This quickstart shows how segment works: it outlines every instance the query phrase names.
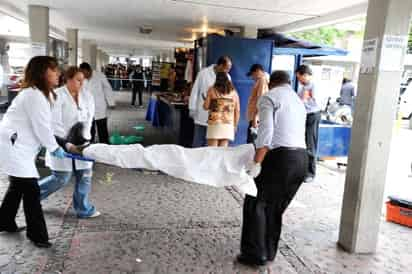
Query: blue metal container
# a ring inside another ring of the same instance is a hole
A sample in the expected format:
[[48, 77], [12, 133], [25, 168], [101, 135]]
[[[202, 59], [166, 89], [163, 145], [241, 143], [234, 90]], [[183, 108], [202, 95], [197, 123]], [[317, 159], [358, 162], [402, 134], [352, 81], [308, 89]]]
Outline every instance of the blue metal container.
[[349, 151], [351, 136], [351, 127], [343, 125], [336, 124], [328, 121], [321, 121], [319, 129], [318, 150], [318, 158], [331, 157], [345, 157], [348, 155]]

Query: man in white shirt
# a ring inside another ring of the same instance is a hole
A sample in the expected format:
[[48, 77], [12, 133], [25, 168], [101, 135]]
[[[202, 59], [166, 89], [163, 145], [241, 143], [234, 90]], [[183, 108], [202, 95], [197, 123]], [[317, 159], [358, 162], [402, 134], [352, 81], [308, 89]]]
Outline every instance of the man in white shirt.
[[224, 72], [228, 74], [231, 69], [232, 65], [231, 58], [227, 56], [223, 56], [218, 59], [217, 63], [210, 66], [201, 70], [198, 74], [194, 84], [192, 90], [189, 101], [189, 115], [193, 118], [195, 126], [194, 131], [193, 143], [192, 147], [196, 148], [199, 147], [206, 146], [207, 144], [206, 135], [207, 129], [208, 111], [204, 110], [203, 105], [210, 87], [213, 86], [216, 80], [216, 72]]
[[106, 77], [103, 73], [97, 71], [93, 71], [91, 67], [88, 63], [81, 63], [80, 68], [83, 72], [87, 81], [84, 82], [84, 88], [93, 94], [95, 105], [95, 112], [94, 119], [91, 131], [91, 138], [93, 143], [95, 136], [97, 126], [97, 131], [100, 143], [109, 143], [108, 123], [107, 119], [108, 117], [108, 108], [114, 108], [116, 104], [114, 97], [114, 93], [111, 86]]
[[282, 215], [295, 195], [302, 183], [305, 176], [307, 165], [307, 157], [305, 139], [305, 131], [306, 111], [303, 103], [291, 87], [289, 74], [285, 71], [275, 71], [270, 78], [270, 90], [264, 95], [260, 97], [258, 104], [259, 117], [260, 121], [256, 143], [256, 151], [254, 160], [247, 168], [248, 173], [255, 178], [255, 182], [258, 190], [257, 197], [246, 195], [244, 202], [241, 244], [241, 254], [236, 258], [240, 263], [248, 265], [263, 265], [275, 259], [281, 232], [282, 220]]

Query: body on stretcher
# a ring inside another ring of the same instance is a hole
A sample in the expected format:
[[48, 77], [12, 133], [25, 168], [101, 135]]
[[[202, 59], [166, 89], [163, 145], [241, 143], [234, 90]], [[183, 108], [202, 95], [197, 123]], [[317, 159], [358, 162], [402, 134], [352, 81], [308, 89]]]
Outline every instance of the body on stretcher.
[[190, 148], [186, 148], [176, 145], [156, 145], [145, 147], [139, 144], [131, 145], [119, 145], [93, 144], [83, 149], [83, 155], [89, 159], [93, 159], [97, 162], [119, 167], [133, 169], [144, 169], [154, 171], [159, 171], [184, 181], [217, 187], [236, 186], [242, 192], [256, 197], [257, 191], [256, 186], [252, 177], [246, 172], [247, 164], [253, 160], [255, 152], [254, 146], [249, 144], [226, 148], [218, 147]]

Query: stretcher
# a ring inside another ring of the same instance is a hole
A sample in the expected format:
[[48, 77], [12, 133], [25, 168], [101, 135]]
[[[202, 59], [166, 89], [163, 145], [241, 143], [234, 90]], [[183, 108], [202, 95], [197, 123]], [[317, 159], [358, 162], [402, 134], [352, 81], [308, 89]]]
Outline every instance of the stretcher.
[[76, 154], [69, 153], [65, 153], [65, 157], [68, 158], [76, 160], [92, 162], [95, 162], [95, 160], [91, 158]]

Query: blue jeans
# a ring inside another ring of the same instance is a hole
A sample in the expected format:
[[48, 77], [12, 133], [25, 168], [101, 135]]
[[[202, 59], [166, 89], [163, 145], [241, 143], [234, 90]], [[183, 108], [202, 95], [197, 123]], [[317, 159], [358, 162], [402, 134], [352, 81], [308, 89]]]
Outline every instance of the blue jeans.
[[194, 126], [194, 131], [193, 142], [192, 147], [195, 148], [203, 147], [207, 146], [207, 141], [206, 137], [207, 131], [207, 126], [204, 126], [196, 124]]
[[40, 191], [40, 199], [43, 200], [47, 198], [51, 194], [57, 191], [69, 183], [72, 177], [73, 173], [75, 177], [75, 186], [73, 194], [73, 206], [76, 213], [79, 218], [86, 218], [94, 214], [96, 210], [94, 206], [90, 204], [88, 196], [91, 190], [92, 174], [92, 169], [86, 169], [84, 170], [74, 170], [73, 172], [67, 171], [52, 171], [52, 175], [42, 179], [39, 181]]

